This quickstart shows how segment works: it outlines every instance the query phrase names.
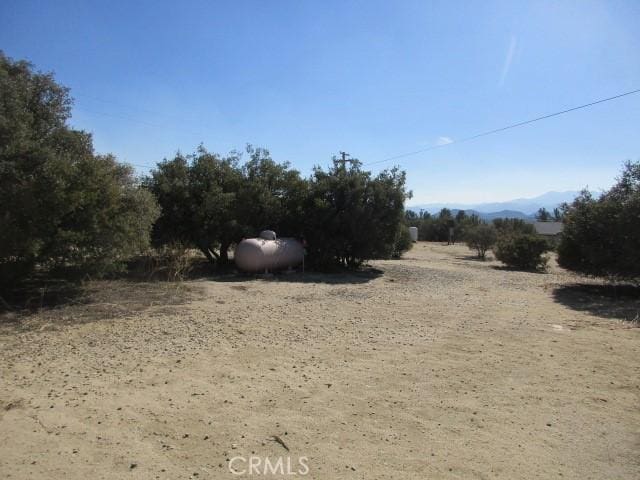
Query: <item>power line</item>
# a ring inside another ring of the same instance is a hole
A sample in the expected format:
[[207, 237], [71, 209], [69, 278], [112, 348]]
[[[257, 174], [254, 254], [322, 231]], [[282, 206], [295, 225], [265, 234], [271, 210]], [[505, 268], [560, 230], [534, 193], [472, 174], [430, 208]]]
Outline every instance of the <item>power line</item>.
[[512, 124], [507, 126], [484, 132], [457, 140], [442, 144], [433, 146], [418, 150], [397, 155], [380, 160], [363, 164], [363, 166], [373, 165], [411, 156], [444, 147], [473, 140], [482, 137], [500, 132], [522, 126], [546, 119], [589, 107], [598, 104], [606, 102], [630, 95], [640, 92], [640, 88], [632, 91], [627, 92], [603, 99], [598, 100], [585, 104], [539, 117], [532, 119]]
[[137, 123], [148, 126], [158, 128], [162, 128], [162, 125], [144, 121], [131, 117], [127, 115], [119, 114], [108, 113], [87, 109], [83, 107], [74, 106], [75, 109], [88, 114], [97, 115], [119, 119], [126, 120], [132, 122]]
[[126, 114], [110, 113], [84, 108], [86, 107], [74, 105], [74, 109], [89, 115], [98, 115], [98, 116], [114, 118], [140, 124], [149, 127], [157, 129], [167, 129], [173, 132], [178, 133], [196, 138], [196, 137], [201, 139], [204, 135], [185, 128], [172, 126], [169, 124], [161, 124], [144, 121]]

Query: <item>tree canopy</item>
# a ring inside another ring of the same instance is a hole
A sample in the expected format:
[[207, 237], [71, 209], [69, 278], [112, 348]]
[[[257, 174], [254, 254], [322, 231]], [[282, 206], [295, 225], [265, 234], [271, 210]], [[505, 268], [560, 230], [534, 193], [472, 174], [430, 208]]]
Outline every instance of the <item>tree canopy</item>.
[[397, 256], [411, 245], [404, 217], [405, 173], [397, 169], [386, 170], [373, 177], [356, 159], [349, 167], [336, 163], [327, 170], [317, 167], [308, 179], [287, 164], [274, 161], [266, 149], [249, 146], [244, 153], [233, 152], [225, 156], [210, 152], [201, 146], [191, 155], [178, 154], [162, 161], [142, 180], [135, 177], [132, 167], [118, 162], [114, 156], [95, 154], [91, 135], [68, 126], [72, 102], [68, 89], [56, 83], [52, 74], [36, 72], [30, 63], [12, 60], [0, 52], [0, 278], [7, 280], [27, 275], [35, 269], [49, 270], [54, 267], [72, 267], [99, 274], [121, 269], [126, 261], [149, 246], [151, 236], [156, 246], [178, 245], [183, 249], [198, 248], [212, 263], [226, 263], [230, 249], [245, 237], [257, 235], [261, 230], [274, 229], [279, 235], [307, 239], [310, 263], [323, 267], [338, 264], [354, 268], [370, 258]]
[[569, 205], [565, 206], [564, 217], [564, 227], [558, 247], [558, 261], [561, 266], [571, 270], [589, 275], [607, 277], [611, 279], [628, 279], [637, 281], [640, 277], [640, 162], [626, 162], [617, 183], [611, 188], [596, 199], [589, 191], [585, 190]]
[[393, 256], [395, 244], [400, 238], [400, 229], [408, 227], [403, 221], [404, 213], [404, 201], [411, 194], [405, 190], [406, 174], [397, 168], [386, 170], [373, 177], [370, 172], [362, 170], [360, 162], [354, 159], [349, 167], [337, 162], [327, 171], [319, 167], [315, 169], [309, 185], [309, 194], [305, 203], [304, 234], [309, 245], [310, 255], [319, 264], [336, 263], [349, 267], [357, 266], [367, 259]]
[[67, 124], [72, 103], [68, 90], [55, 82], [52, 74], [35, 72], [32, 65], [23, 61], [14, 61], [0, 52], [0, 275], [5, 280], [12, 280], [27, 274], [37, 265], [44, 267], [79, 267], [98, 273], [119, 268], [130, 255], [147, 246], [150, 228], [157, 214], [157, 207], [152, 196], [138, 185], [131, 167], [118, 163], [112, 155], [96, 155], [93, 150], [92, 139], [88, 133], [70, 128]]
[[333, 264], [354, 267], [371, 258], [391, 256], [398, 253], [401, 229], [407, 227], [404, 223], [405, 175], [397, 169], [384, 171], [374, 178], [355, 161], [349, 168], [336, 164], [327, 171], [317, 166], [310, 178], [304, 179], [286, 163], [276, 163], [266, 149], [247, 147], [248, 160], [241, 165], [241, 155], [234, 154], [224, 158], [208, 152], [201, 146], [195, 154], [188, 156], [177, 155], [174, 159], [160, 163], [145, 182], [162, 207], [162, 213], [154, 229], [154, 239], [160, 243], [179, 241], [198, 248], [214, 263], [227, 262], [229, 248], [245, 237], [254, 236], [264, 229], [275, 230], [279, 235], [306, 239], [310, 263], [323, 267]]

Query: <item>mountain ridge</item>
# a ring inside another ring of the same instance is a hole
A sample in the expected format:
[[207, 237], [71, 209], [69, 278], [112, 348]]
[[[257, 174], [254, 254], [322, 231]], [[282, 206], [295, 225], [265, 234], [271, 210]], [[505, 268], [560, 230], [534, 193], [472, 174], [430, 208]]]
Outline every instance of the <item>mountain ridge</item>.
[[566, 191], [560, 192], [554, 191], [550, 191], [534, 197], [528, 198], [518, 198], [511, 200], [500, 202], [471, 203], [467, 204], [461, 203], [433, 203], [413, 205], [406, 207], [409, 209], [418, 212], [422, 210], [426, 211], [432, 214], [438, 213], [442, 208], [447, 208], [453, 210], [464, 210], [468, 213], [476, 213], [483, 217], [498, 218], [501, 213], [503, 218], [527, 218], [532, 219], [537, 211], [541, 208], [545, 208], [551, 212], [557, 207], [565, 202], [572, 202], [575, 197], [581, 192], [577, 191]]

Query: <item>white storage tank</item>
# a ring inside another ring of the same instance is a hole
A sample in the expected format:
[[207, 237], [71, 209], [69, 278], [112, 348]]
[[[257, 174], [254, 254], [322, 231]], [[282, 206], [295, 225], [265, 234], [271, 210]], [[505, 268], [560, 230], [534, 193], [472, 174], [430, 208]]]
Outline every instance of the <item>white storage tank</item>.
[[234, 253], [234, 259], [238, 268], [247, 272], [261, 272], [279, 270], [297, 266], [303, 262], [304, 256], [304, 248], [301, 242], [293, 238], [275, 238], [275, 233], [272, 232], [274, 239], [256, 238], [243, 239], [237, 246]]
[[277, 237], [275, 232], [271, 230], [265, 230], [260, 232], [259, 237], [259, 238], [267, 240], [276, 240]]
[[410, 237], [413, 242], [417, 242], [418, 240], [418, 228], [413, 226], [411, 227], [409, 227], [409, 229]]

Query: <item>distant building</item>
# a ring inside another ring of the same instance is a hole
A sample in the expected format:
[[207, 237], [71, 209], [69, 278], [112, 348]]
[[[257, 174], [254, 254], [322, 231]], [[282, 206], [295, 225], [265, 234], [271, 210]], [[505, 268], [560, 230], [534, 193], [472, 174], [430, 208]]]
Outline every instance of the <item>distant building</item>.
[[533, 223], [536, 233], [543, 236], [548, 238], [553, 239], [557, 238], [563, 229], [563, 223], [551, 221], [545, 222], [537, 221]]

